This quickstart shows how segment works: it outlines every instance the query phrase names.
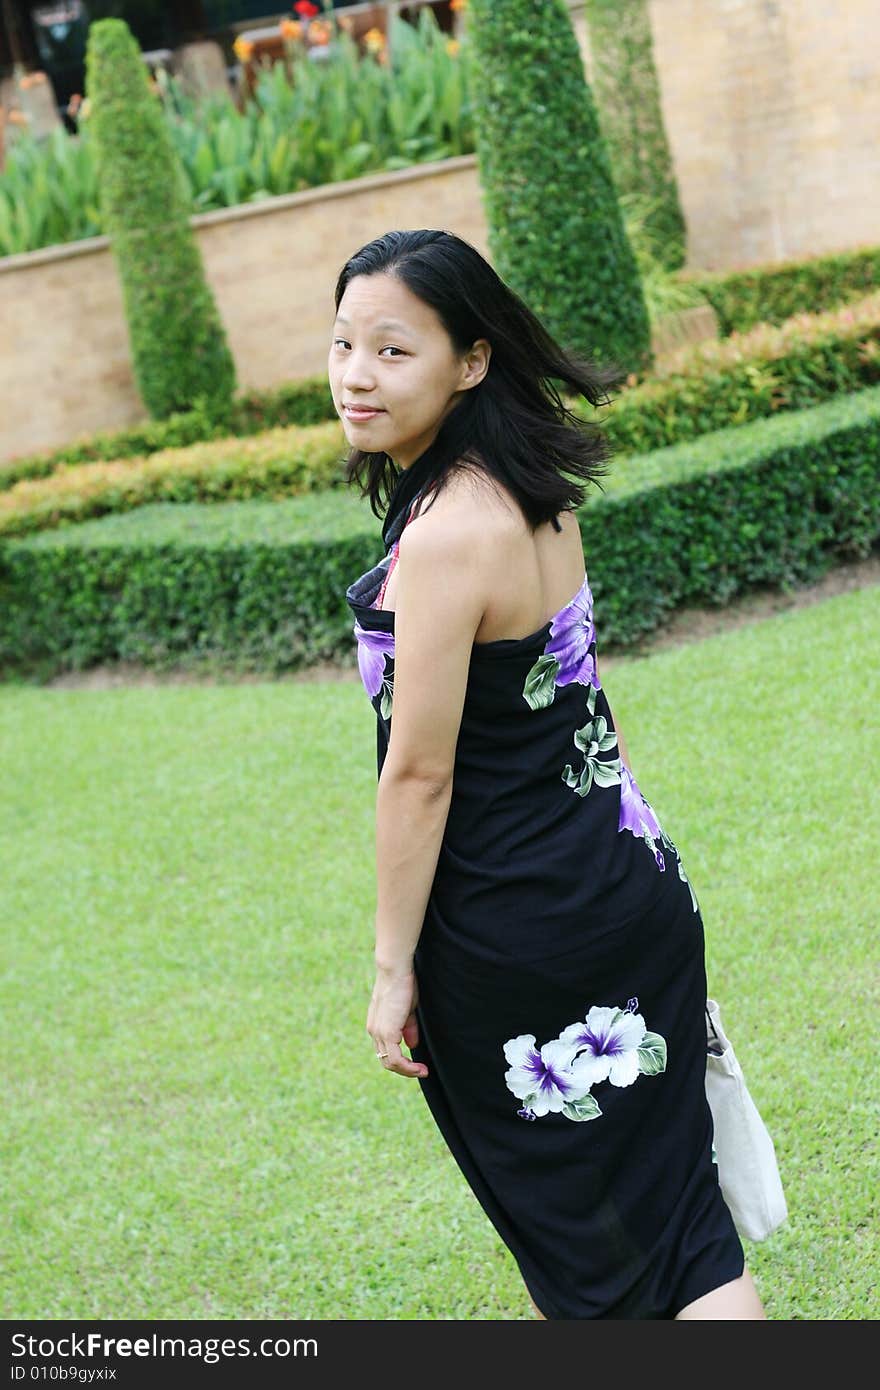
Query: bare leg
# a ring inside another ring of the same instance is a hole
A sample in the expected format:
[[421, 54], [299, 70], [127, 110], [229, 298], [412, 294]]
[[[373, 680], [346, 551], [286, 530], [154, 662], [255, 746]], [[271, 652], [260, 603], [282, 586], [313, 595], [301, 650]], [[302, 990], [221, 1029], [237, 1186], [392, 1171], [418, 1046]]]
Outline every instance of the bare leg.
[[676, 1315], [676, 1320], [744, 1320], [767, 1319], [749, 1270], [745, 1267], [742, 1276], [715, 1289], [691, 1302]]
[[[743, 1276], [728, 1283], [691, 1302], [676, 1315], [676, 1320], [746, 1320], [767, 1319], [748, 1269], [744, 1268]], [[527, 1290], [529, 1301], [538, 1319], [546, 1320], [531, 1297]]]

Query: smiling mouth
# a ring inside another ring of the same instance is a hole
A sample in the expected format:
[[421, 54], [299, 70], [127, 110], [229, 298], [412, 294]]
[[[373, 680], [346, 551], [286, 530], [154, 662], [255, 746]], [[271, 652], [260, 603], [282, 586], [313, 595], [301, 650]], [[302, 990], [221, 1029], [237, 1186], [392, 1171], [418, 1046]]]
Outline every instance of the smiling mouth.
[[346, 405], [343, 408], [346, 417], [353, 419], [364, 419], [369, 418], [384, 411], [377, 408], [361, 407]]

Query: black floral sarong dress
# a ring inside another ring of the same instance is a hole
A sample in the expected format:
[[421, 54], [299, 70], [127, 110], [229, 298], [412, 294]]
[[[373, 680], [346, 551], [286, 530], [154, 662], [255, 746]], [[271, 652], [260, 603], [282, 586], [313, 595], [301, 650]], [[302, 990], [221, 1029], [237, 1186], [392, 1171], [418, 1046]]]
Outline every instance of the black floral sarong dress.
[[[430, 1070], [418, 1083], [442, 1136], [495, 1229], [513, 1255], [534, 1302], [547, 1319], [673, 1318], [687, 1303], [743, 1274], [744, 1250], [719, 1186], [705, 1082], [706, 1061], [704, 936], [700, 909], [676, 848], [620, 756], [612, 713], [596, 672], [592, 595], [586, 575], [579, 590], [552, 619], [526, 638], [474, 643], [457, 747], [450, 808], [415, 958], [420, 1042], [411, 1053]], [[347, 588], [363, 683], [377, 716], [377, 763], [381, 775], [393, 719], [394, 613], [379, 606], [401, 531], [414, 514], [426, 480], [417, 463], [399, 478], [383, 527], [386, 555]]]

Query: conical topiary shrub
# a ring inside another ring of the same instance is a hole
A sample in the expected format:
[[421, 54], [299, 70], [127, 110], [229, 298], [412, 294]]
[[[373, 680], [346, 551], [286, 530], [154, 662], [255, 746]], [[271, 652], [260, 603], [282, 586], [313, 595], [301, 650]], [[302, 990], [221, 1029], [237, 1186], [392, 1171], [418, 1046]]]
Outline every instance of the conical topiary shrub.
[[600, 123], [610, 154], [615, 184], [620, 195], [634, 195], [648, 205], [645, 223], [656, 259], [670, 272], [683, 267], [686, 257], [686, 229], [662, 112], [647, 0], [586, 0], [592, 59], [591, 77], [598, 104]]
[[86, 58], [86, 86], [91, 108], [88, 132], [94, 143], [103, 222], [110, 240], [122, 283], [135, 378], [147, 411], [157, 419], [194, 406], [201, 398], [210, 414], [223, 414], [236, 388], [235, 366], [189, 220], [189, 199], [186, 177], [173, 148], [158, 98], [150, 90], [148, 73], [136, 41], [123, 19], [107, 18], [90, 25]]
[[635, 257], [627, 237], [605, 147], [565, 0], [470, 0], [467, 10], [466, 42], [473, 94], [478, 159], [493, 265], [563, 346], [636, 372], [650, 364], [650, 325]]

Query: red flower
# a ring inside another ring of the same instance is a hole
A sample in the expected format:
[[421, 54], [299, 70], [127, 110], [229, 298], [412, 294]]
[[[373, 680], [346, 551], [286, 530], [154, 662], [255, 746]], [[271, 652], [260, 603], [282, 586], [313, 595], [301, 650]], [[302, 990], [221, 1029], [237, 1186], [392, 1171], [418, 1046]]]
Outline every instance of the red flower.
[[319, 14], [319, 7], [308, 0], [299, 0], [291, 7], [304, 19], [310, 19]]

